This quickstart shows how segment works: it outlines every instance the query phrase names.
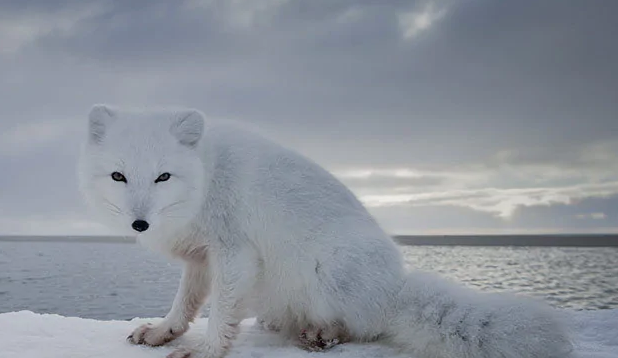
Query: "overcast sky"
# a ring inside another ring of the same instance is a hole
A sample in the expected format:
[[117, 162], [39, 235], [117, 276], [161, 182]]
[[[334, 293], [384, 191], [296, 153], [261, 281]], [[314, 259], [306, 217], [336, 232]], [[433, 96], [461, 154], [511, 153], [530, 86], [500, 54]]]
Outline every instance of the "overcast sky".
[[104, 102], [119, 105], [180, 105], [198, 108], [210, 116], [245, 122], [310, 157], [333, 172], [353, 190], [390, 233], [452, 233], [618, 232], [618, 26], [616, 1], [526, 1], [462, 0], [458, 1], [340, 0], [199, 0], [179, 1], [5, 0], [0, 3], [0, 174], [0, 234], [97, 234], [109, 232], [86, 215], [75, 181], [76, 154], [91, 104]]

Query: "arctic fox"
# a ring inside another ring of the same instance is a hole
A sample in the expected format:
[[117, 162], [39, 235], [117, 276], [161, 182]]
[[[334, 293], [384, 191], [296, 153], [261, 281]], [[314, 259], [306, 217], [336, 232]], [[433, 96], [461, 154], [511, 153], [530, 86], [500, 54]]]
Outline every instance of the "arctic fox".
[[207, 297], [211, 305], [207, 333], [197, 346], [177, 349], [167, 357], [222, 358], [228, 352], [239, 331], [239, 324], [244, 318], [257, 317], [264, 327], [280, 333], [302, 348], [315, 351], [324, 350], [341, 343], [379, 341], [392, 345], [417, 358], [565, 358], [571, 350], [571, 341], [559, 315], [550, 307], [521, 297], [476, 292], [426, 273], [407, 273], [399, 248], [351, 192], [331, 174], [310, 160], [263, 137], [224, 122], [207, 119], [200, 111], [191, 109], [132, 109], [96, 104], [88, 115], [88, 130], [79, 165], [80, 187], [87, 201], [111, 225], [134, 232], [141, 244], [157, 249], [183, 261], [184, 269], [178, 291], [169, 312], [160, 324], [139, 326], [127, 339], [134, 344], [162, 345], [185, 333]]

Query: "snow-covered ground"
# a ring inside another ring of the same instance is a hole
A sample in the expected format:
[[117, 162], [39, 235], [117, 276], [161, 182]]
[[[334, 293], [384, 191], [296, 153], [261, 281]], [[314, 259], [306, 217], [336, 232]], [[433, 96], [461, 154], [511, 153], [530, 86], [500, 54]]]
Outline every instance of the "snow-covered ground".
[[[131, 345], [124, 340], [133, 328], [144, 322], [155, 322], [159, 319], [135, 319], [131, 321], [102, 321], [53, 315], [42, 315], [27, 311], [0, 314], [0, 357], [5, 358], [146, 358], [165, 357], [176, 345], [189, 342], [205, 331], [207, 318], [200, 319], [185, 336], [172, 343], [167, 347], [154, 348]], [[254, 319], [244, 321], [242, 332], [229, 356], [231, 358], [302, 358], [307, 357], [370, 358], [384, 358], [405, 357], [397, 354], [393, 350], [378, 344], [347, 344], [336, 347], [327, 353], [309, 353], [291, 346], [273, 334], [262, 330], [254, 325]], [[618, 310], [573, 311], [573, 327], [575, 334], [576, 358], [618, 358]]]

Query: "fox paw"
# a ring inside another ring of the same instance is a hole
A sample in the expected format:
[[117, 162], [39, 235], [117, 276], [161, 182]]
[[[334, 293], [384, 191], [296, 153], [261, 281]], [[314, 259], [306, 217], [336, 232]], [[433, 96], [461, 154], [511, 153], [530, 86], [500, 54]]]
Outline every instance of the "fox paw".
[[184, 348], [180, 348], [167, 355], [166, 358], [190, 358], [194, 356], [193, 352], [191, 350]]
[[142, 325], [135, 329], [127, 338], [130, 343], [135, 344], [154, 346], [158, 346], [163, 345], [181, 336], [188, 329], [184, 328], [173, 328], [163, 322], [157, 326], [149, 323]]
[[207, 344], [202, 344], [191, 347], [182, 347], [175, 350], [173, 352], [166, 356], [166, 358], [220, 358], [224, 357], [229, 350], [229, 346], [219, 346]]
[[330, 330], [325, 330], [313, 328], [308, 328], [301, 331], [298, 338], [300, 343], [299, 347], [305, 350], [313, 352], [325, 351], [343, 342], [342, 338], [338, 337], [336, 330], [328, 329]]

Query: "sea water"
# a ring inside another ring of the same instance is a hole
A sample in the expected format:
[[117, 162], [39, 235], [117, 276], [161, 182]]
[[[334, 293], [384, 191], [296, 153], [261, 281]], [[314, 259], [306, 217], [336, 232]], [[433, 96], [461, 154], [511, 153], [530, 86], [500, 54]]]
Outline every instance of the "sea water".
[[[0, 313], [23, 310], [98, 319], [130, 319], [134, 317], [161, 317], [167, 313], [177, 289], [182, 267], [179, 262], [168, 262], [166, 258], [137, 244], [77, 242], [0, 242]], [[579, 309], [601, 309], [618, 308], [618, 248], [508, 247], [415, 246], [402, 246], [408, 268], [434, 271], [483, 291], [510, 291], [539, 298], [556, 307]]]

